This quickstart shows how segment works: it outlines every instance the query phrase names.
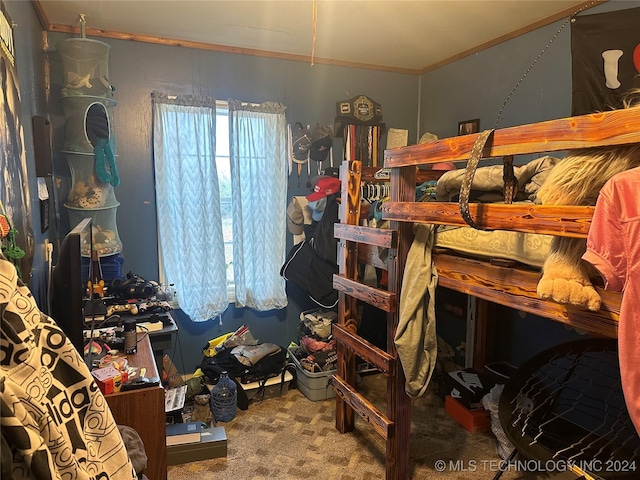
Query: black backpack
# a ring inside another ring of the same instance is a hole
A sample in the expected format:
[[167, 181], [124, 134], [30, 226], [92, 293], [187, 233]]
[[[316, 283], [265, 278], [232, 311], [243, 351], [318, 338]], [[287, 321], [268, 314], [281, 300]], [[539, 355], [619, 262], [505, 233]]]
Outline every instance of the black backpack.
[[333, 288], [333, 275], [338, 273], [338, 266], [322, 258], [308, 241], [304, 240], [295, 246], [289, 251], [285, 263], [281, 268], [280, 273], [285, 280], [293, 282], [299, 287], [317, 304], [324, 308], [330, 309], [336, 306], [338, 302], [338, 291]]
[[[264, 357], [251, 366], [243, 365], [231, 352], [234, 347], [221, 349], [214, 357], [204, 356], [201, 365], [198, 366], [207, 378], [208, 383], [214, 384], [218, 382], [220, 374], [224, 371], [236, 382], [238, 389], [237, 405], [240, 409], [246, 410], [250, 402], [260, 394], [264, 395], [265, 384], [268, 379], [280, 375], [282, 386], [284, 382], [284, 375], [288, 364], [287, 351], [281, 347], [278, 351]], [[259, 382], [258, 391], [249, 399], [240, 384]]]
[[[336, 306], [338, 302], [338, 291], [333, 288], [333, 275], [338, 273], [337, 256], [337, 248], [338, 242], [334, 235], [334, 227], [338, 220], [338, 213], [337, 194], [327, 196], [327, 203], [322, 218], [316, 224], [311, 234], [303, 241], [291, 248], [287, 255], [285, 262], [280, 270], [280, 275], [286, 280], [294, 283], [304, 291], [315, 303], [324, 308], [330, 309]], [[305, 235], [309, 234], [306, 229]]]

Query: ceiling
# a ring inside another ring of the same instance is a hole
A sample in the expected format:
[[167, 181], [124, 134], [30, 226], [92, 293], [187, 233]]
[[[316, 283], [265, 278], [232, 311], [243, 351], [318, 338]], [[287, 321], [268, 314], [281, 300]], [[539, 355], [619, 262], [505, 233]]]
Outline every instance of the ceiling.
[[46, 31], [79, 32], [80, 14], [84, 14], [86, 35], [134, 40], [313, 62], [419, 74], [552, 22], [565, 18], [587, 6], [587, 2], [571, 0], [306, 0], [83, 0], [32, 0]]

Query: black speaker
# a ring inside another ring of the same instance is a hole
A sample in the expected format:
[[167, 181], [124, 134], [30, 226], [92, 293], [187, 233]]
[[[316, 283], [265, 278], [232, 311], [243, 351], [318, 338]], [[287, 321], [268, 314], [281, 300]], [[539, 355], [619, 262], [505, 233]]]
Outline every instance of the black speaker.
[[51, 140], [51, 125], [44, 116], [38, 115], [34, 115], [32, 118], [33, 133], [34, 141], [34, 152], [36, 171], [36, 177], [46, 177], [52, 175]]
[[124, 350], [126, 354], [133, 354], [137, 353], [137, 328], [136, 319], [126, 319], [124, 322]]

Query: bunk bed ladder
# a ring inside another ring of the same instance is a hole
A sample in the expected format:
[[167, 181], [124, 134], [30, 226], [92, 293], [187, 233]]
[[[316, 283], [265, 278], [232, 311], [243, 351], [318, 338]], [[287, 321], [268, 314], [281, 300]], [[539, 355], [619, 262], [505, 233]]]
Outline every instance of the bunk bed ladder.
[[[404, 389], [405, 377], [397, 355], [393, 339], [398, 322], [398, 306], [401, 272], [409, 243], [403, 238], [411, 233], [409, 224], [393, 222], [388, 230], [359, 226], [360, 201], [362, 165], [359, 161], [345, 161], [341, 166], [342, 192], [339, 218], [342, 222], [335, 225], [335, 237], [339, 239], [338, 263], [340, 272], [334, 276], [333, 286], [339, 293], [338, 323], [333, 326], [333, 334], [337, 342], [338, 361], [336, 374], [332, 377], [332, 385], [336, 392], [336, 427], [342, 434], [354, 430], [354, 412], [358, 414], [372, 426], [386, 441], [386, 480], [405, 480], [409, 478], [409, 444], [411, 413], [410, 399]], [[382, 350], [357, 334], [356, 314], [358, 301], [363, 301], [386, 312], [387, 322], [387, 350]], [[356, 355], [376, 368], [387, 377], [386, 408], [384, 412], [370, 402], [356, 390]], [[382, 290], [357, 281], [358, 263], [366, 263], [376, 266], [380, 266], [377, 256], [368, 254], [379, 247], [388, 248], [389, 253], [386, 267], [388, 271], [388, 290]], [[413, 184], [410, 191], [411, 198], [415, 198], [415, 169], [397, 169], [407, 175], [407, 185]], [[392, 199], [400, 200], [399, 192], [391, 191]]]

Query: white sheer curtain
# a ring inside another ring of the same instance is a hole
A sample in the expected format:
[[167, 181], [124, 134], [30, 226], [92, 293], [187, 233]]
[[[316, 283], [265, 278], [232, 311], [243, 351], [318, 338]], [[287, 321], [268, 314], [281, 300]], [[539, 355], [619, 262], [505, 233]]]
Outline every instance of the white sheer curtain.
[[234, 244], [233, 265], [237, 305], [263, 310], [284, 308], [287, 304], [284, 279], [278, 273], [286, 258], [287, 152], [285, 106], [275, 103], [266, 103], [259, 105], [247, 105], [235, 100], [229, 100], [230, 155], [233, 192], [233, 232]]
[[173, 97], [153, 92], [153, 138], [159, 247], [163, 272], [166, 279], [174, 283], [181, 309], [194, 321], [204, 321], [222, 313], [228, 307], [228, 298], [218, 179], [215, 160], [215, 143], [216, 107], [214, 99], [194, 96]]

